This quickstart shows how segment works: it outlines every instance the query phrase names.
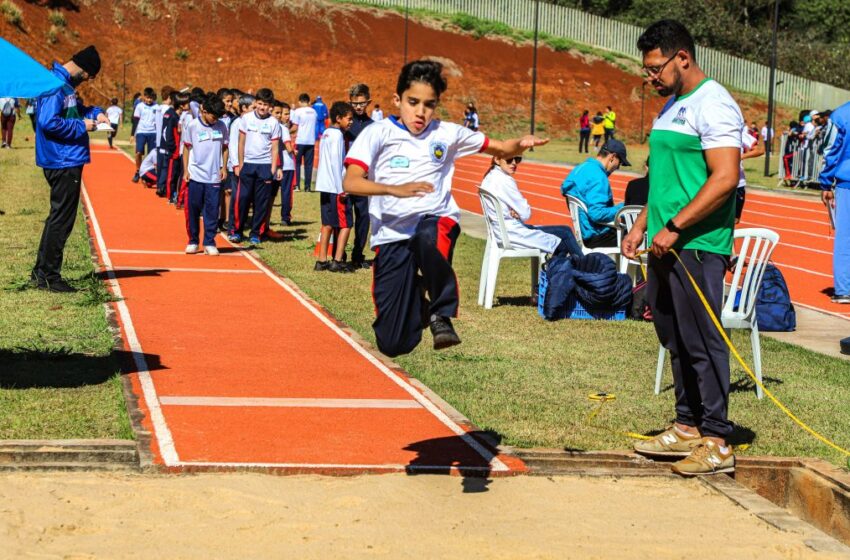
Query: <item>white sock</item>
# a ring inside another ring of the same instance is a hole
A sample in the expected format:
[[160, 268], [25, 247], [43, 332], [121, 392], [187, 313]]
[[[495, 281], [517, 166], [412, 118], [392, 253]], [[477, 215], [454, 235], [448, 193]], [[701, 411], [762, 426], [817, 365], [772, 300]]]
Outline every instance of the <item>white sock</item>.
[[729, 453], [730, 450], [728, 446], [718, 446], [719, 449], [721, 453], [725, 455]]

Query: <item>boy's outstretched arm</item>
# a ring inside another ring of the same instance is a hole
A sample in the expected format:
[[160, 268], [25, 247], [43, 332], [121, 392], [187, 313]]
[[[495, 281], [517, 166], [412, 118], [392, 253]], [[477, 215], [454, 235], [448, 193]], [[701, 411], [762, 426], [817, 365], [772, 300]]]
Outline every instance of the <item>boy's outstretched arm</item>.
[[417, 182], [407, 183], [400, 185], [387, 185], [368, 180], [366, 170], [356, 164], [351, 164], [348, 167], [343, 180], [343, 190], [348, 194], [365, 196], [376, 195], [386, 195], [395, 196], [401, 198], [413, 197], [426, 195], [434, 190], [433, 185], [426, 182]]
[[543, 139], [539, 138], [532, 135], [528, 135], [521, 138], [517, 138], [506, 140], [497, 140], [491, 139], [483, 152], [504, 159], [518, 156], [530, 148], [546, 144], [549, 142], [549, 138]]

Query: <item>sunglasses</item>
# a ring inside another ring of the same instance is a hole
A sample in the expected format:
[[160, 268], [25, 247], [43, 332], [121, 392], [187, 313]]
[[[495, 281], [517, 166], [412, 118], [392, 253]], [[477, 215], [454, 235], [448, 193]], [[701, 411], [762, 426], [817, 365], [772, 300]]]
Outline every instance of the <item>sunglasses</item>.
[[517, 157], [510, 158], [505, 160], [507, 164], [511, 164], [515, 163], [517, 164], [521, 163], [523, 158], [521, 156], [517, 156]]

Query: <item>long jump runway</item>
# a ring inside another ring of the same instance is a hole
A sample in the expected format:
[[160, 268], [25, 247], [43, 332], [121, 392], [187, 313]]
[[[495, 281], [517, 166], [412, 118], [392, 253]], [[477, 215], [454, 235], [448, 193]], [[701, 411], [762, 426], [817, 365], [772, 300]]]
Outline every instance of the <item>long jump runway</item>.
[[[769, 194], [749, 188], [740, 227], [766, 227], [780, 234], [780, 242], [773, 255], [773, 260], [785, 277], [794, 303], [849, 320], [850, 312], [846, 305], [833, 304], [827, 294], [833, 286], [832, 270], [833, 238], [826, 209], [819, 199], [808, 200], [798, 197]], [[564, 198], [560, 193], [560, 185], [571, 167], [525, 161], [519, 166], [516, 178], [519, 187], [533, 209], [531, 222], [538, 224], [572, 224]], [[453, 193], [461, 208], [481, 215], [481, 205], [477, 194], [478, 188], [489, 165], [489, 158], [479, 156], [461, 159], [457, 163], [453, 183]], [[626, 186], [631, 177], [615, 173], [610, 179], [615, 201], [623, 201]]]
[[459, 472], [503, 474], [525, 470], [522, 462], [512, 457], [500, 455], [469, 433], [471, 427], [458, 424], [409, 382], [404, 373], [389, 367], [352, 339], [334, 319], [243, 249], [225, 246], [220, 257], [182, 254], [186, 238], [184, 218], [150, 190], [129, 181], [135, 167], [122, 151], [92, 150], [92, 165], [85, 167], [83, 197], [100, 261], [113, 294], [124, 343], [135, 361], [131, 381], [143, 416], [142, 426], [151, 432], [153, 462], [169, 469], [266, 468], [292, 472], [356, 473], [361, 472]]

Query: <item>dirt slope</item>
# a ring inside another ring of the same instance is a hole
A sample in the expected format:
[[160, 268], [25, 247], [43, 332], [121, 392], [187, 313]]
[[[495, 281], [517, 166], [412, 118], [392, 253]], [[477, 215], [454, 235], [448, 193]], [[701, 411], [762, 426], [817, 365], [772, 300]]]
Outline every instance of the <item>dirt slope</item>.
[[[120, 96], [123, 62], [133, 61], [127, 68], [127, 96], [148, 85], [196, 85], [206, 88], [231, 86], [249, 90], [268, 85], [281, 98], [292, 102], [303, 90], [328, 101], [346, 98], [347, 87], [360, 80], [372, 86], [374, 100], [389, 109], [397, 73], [403, 61], [403, 18], [397, 14], [318, 1], [218, 0], [33, 0], [27, 3], [15, 0], [24, 13], [19, 28], [0, 20], [1, 34], [45, 63], [54, 58], [65, 59], [81, 47], [94, 42], [105, 60], [102, 74], [86, 93], [92, 101], [103, 104], [108, 96]], [[477, 39], [429, 22], [409, 22], [409, 57], [438, 57], [448, 67], [449, 89], [443, 101], [444, 116], [459, 121], [465, 101], [473, 100], [480, 110], [482, 127], [496, 133], [521, 133], [529, 129], [532, 47], [514, 45], [499, 39]], [[576, 122], [582, 109], [601, 110], [610, 103], [618, 113], [618, 125], [630, 138], [637, 138], [641, 113], [641, 79], [599, 59], [542, 47], [539, 52], [537, 125], [554, 138], [576, 136]], [[663, 102], [647, 90], [646, 103], [646, 127]], [[65, 26], [53, 26], [54, 44], [49, 41], [51, 8], [58, 8], [67, 22]], [[762, 119], [765, 104], [759, 103], [758, 112], [750, 111], [749, 103], [741, 103], [747, 117]], [[178, 60], [177, 50], [188, 50], [187, 59]]]

